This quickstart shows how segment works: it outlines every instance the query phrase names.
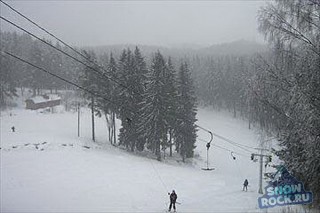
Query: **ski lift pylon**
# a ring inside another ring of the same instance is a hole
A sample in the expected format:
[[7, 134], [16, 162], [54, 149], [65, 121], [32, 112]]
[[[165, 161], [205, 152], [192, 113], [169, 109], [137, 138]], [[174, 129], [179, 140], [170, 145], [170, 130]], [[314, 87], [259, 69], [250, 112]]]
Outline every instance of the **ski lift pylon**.
[[215, 169], [216, 168], [209, 168], [209, 158], [208, 153], [211, 143], [213, 139], [213, 133], [211, 131], [207, 131], [210, 135], [211, 136], [210, 141], [206, 144], [207, 152], [207, 166], [206, 168], [202, 168], [202, 170], [209, 171], [211, 171]]

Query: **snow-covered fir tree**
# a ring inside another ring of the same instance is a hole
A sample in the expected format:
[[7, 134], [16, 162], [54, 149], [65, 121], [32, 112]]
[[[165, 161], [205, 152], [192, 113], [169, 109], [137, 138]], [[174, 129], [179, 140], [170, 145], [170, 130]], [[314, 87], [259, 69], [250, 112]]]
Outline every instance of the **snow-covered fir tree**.
[[9, 65], [14, 62], [6, 56], [2, 56], [1, 54], [0, 61], [0, 68], [1, 66], [0, 73], [0, 108], [6, 107], [8, 99], [10, 99], [15, 96], [17, 96], [17, 92], [15, 86], [16, 86], [15, 82], [13, 78], [12, 72], [13, 72], [11, 68], [14, 66]]
[[190, 76], [190, 71], [186, 63], [182, 63], [178, 72], [177, 85], [178, 98], [177, 100], [178, 104], [175, 128], [174, 127], [176, 148], [181, 155], [183, 159], [193, 157], [194, 153], [196, 138], [197, 137], [196, 132], [196, 124], [195, 126], [196, 118], [196, 101], [195, 92], [193, 86], [192, 80]]
[[[165, 141], [163, 142], [163, 149], [170, 148], [170, 156], [172, 156], [173, 150], [173, 146], [174, 142], [173, 140], [174, 128], [176, 124], [176, 117], [178, 113], [178, 94], [176, 84], [176, 72], [174, 66], [173, 66], [171, 58], [169, 57], [167, 65], [167, 69], [165, 70], [164, 81], [164, 94], [166, 98], [165, 100], [167, 107], [166, 118], [167, 130], [167, 134], [169, 138]], [[167, 143], [164, 142], [168, 141]]]
[[139, 127], [139, 131], [145, 131], [145, 138], [147, 139], [148, 147], [151, 150], [156, 154], [158, 160], [161, 160], [161, 143], [166, 142], [167, 125], [165, 119], [166, 118], [167, 106], [165, 100], [165, 85], [164, 78], [167, 67], [166, 62], [164, 58], [159, 51], [153, 57], [148, 77], [147, 89], [144, 95], [144, 106], [141, 110], [142, 119]]
[[119, 141], [120, 145], [124, 145], [128, 150], [134, 151], [136, 147], [139, 150], [143, 150], [144, 141], [144, 137], [141, 132], [137, 131], [140, 120], [139, 110], [141, 107], [143, 94], [145, 89], [146, 71], [147, 73], [146, 65], [142, 56], [139, 49], [136, 48], [133, 54], [130, 49], [123, 51], [120, 57], [119, 63], [119, 79], [121, 79], [122, 85], [119, 85], [119, 93], [118, 95], [119, 99], [118, 103], [120, 108], [119, 113], [120, 118], [122, 127], [120, 128]]

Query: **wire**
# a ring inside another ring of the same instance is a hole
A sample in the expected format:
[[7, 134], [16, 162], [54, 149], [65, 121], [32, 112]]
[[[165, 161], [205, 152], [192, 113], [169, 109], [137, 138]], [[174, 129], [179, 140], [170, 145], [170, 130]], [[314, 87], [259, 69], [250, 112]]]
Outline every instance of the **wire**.
[[246, 147], [252, 149], [256, 149], [253, 147], [247, 146], [233, 141], [222, 136], [218, 135], [214, 133], [214, 137], [215, 135], [216, 137], [221, 139], [233, 145], [238, 147], [239, 148], [240, 148], [248, 152], [252, 153], [253, 152], [249, 150], [243, 147]]
[[[250, 156], [237, 152], [234, 151], [225, 147], [218, 145], [214, 143], [210, 144], [216, 147], [226, 151], [236, 153], [234, 154], [240, 155], [246, 157], [250, 157]], [[196, 138], [199, 140], [204, 142], [208, 142], [207, 141], [201, 138]]]
[[76, 53], [80, 55], [84, 58], [90, 62], [94, 62], [92, 61], [81, 53], [75, 49], [71, 46], [66, 43], [51, 33], [44, 28], [42, 27], [38, 24], [33, 21], [29, 18], [24, 15], [20, 12], [15, 9], [11, 6], [5, 2], [1, 0], [0, 1], [2, 3], [15, 12], [19, 15], [21, 16], [30, 22], [34, 25], [38, 27], [40, 29], [48, 34], [63, 44], [72, 50]]
[[209, 131], [209, 130], [198, 125], [196, 125], [196, 126], [205, 131], [210, 132], [208, 133], [212, 134], [216, 137], [221, 139], [233, 145], [246, 151], [251, 153], [253, 151], [251, 151], [245, 148], [255, 149], [256, 148], [252, 147], [238, 143], [226, 138], [215, 133], [211, 131]]
[[[109, 99], [105, 98], [106, 97], [100, 94], [87, 89], [71, 81], [64, 78], [49, 71], [30, 62], [26, 61], [26, 60], [19, 57], [13, 54], [6, 51], [1, 51], [1, 53], [4, 53], [20, 61], [38, 69], [39, 70], [57, 78], [78, 88], [83, 90], [94, 96], [99, 97], [117, 106], [118, 104], [114, 102]], [[127, 111], [131, 111], [135, 113], [137, 113], [130, 109]]]
[[90, 66], [78, 59], [62, 50], [58, 48], [46, 41], [40, 38], [32, 33], [9, 20], [2, 16], [0, 16], [0, 18], [10, 24], [24, 32], [40, 41], [49, 46], [60, 52], [65, 55], [73, 59], [86, 67], [99, 74], [103, 76], [103, 77], [116, 83], [122, 87], [127, 89], [128, 91], [129, 89], [129, 88], [122, 84], [110, 77], [105, 75], [105, 73], [102, 73], [98, 70]]
[[195, 126], [201, 129], [210, 133], [213, 133], [211, 131], [207, 129], [196, 124]]
[[[28, 21], [40, 29], [54, 38], [66, 46], [74, 52], [79, 55], [86, 60], [91, 63], [92, 63], [101, 69], [108, 73], [109, 71], [107, 70], [102, 66], [94, 62], [94, 61], [87, 57], [85, 55], [78, 51], [70, 45], [60, 39], [52, 33], [47, 30], [43, 27], [42, 27], [38, 24], [27, 17], [17, 10], [13, 8], [13, 7], [1, 0], [0, 1], [2, 3], [10, 9]], [[114, 79], [110, 79], [113, 81], [119, 85], [120, 85], [128, 90], [129, 88], [123, 85], [119, 82], [118, 81], [121, 81], [113, 76], [117, 81], [112, 80]], [[105, 73], [102, 73], [98, 71], [100, 75], [105, 75]], [[110, 78], [112, 77], [107, 77]], [[138, 94], [140, 95], [139, 92]], [[129, 95], [131, 95], [130, 93]]]
[[157, 175], [157, 176], [162, 184], [166, 192], [167, 194], [168, 192], [168, 188], [162, 179], [160, 175], [154, 165], [151, 159], [150, 158], [150, 162], [154, 170]]

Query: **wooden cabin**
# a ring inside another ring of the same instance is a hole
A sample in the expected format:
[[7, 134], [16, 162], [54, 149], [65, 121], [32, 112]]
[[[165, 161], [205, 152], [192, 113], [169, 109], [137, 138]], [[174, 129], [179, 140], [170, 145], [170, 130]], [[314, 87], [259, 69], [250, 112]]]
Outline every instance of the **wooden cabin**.
[[25, 101], [26, 103], [26, 109], [29, 109], [33, 110], [42, 109], [44, 108], [57, 106], [61, 104], [61, 99], [58, 95], [54, 94], [49, 94], [47, 95], [37, 96], [30, 98]]

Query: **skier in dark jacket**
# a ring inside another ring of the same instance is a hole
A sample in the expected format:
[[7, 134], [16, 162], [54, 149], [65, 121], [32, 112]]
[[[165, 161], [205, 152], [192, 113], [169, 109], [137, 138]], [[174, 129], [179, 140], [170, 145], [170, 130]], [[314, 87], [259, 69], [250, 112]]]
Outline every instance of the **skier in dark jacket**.
[[243, 190], [244, 192], [244, 188], [247, 192], [248, 180], [246, 178], [243, 184]]
[[176, 206], [175, 205], [177, 198], [177, 193], [176, 195], [175, 190], [173, 190], [171, 194], [169, 192], [168, 195], [170, 195], [170, 201], [169, 212], [171, 211], [172, 205], [175, 213], [176, 210]]

